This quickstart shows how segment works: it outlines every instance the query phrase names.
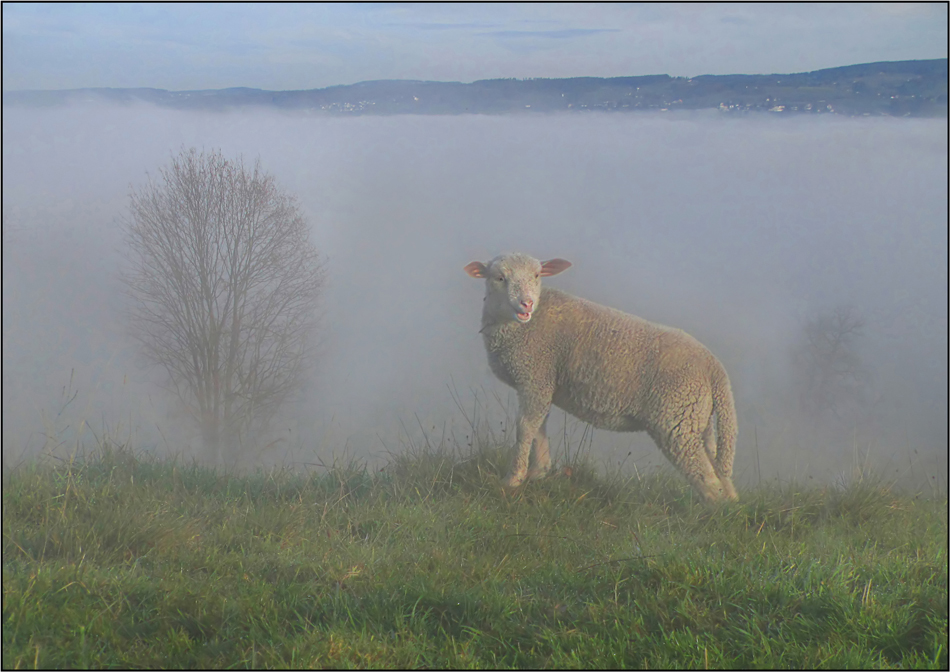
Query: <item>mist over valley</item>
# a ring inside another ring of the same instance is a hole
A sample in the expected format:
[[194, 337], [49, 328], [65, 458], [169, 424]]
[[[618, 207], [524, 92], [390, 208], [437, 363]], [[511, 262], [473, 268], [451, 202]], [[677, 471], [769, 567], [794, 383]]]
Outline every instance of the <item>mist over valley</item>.
[[[140, 186], [182, 148], [220, 149], [225, 156], [260, 163], [302, 206], [329, 273], [321, 308], [318, 366], [302, 391], [242, 464], [310, 464], [344, 454], [377, 463], [410, 444], [465, 443], [473, 411], [512, 443], [515, 394], [490, 374], [478, 329], [484, 285], [465, 276], [464, 265], [509, 251], [569, 259], [575, 266], [547, 283], [574, 294], [689, 332], [717, 354], [732, 379], [740, 425], [735, 471], [739, 487], [758, 476], [841, 478], [858, 457], [916, 481], [947, 470], [947, 135], [946, 119], [725, 118], [712, 111], [611, 115], [313, 117], [278, 111], [200, 112], [134, 106], [86, 105], [44, 109], [5, 107], [3, 120], [3, 464], [48, 451], [63, 455], [106, 431], [131, 437], [137, 449], [203, 459], [198, 433], [161, 387], [162, 371], [144, 366], [122, 320], [125, 304], [116, 275], [124, 262], [121, 226], [128, 213], [129, 184]], [[794, 353], [808, 322], [845, 305], [865, 323], [853, 347], [865, 382], [831, 413], [808, 413]], [[641, 469], [665, 462], [647, 435], [596, 431], [589, 449], [594, 460]], [[549, 429], [555, 454], [579, 443], [585, 427], [555, 408]]]

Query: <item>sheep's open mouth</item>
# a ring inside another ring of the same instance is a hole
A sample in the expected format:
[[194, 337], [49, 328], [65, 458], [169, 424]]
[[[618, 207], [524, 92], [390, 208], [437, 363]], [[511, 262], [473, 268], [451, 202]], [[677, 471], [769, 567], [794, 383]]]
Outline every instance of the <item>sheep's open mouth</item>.
[[526, 322], [530, 320], [531, 316], [531, 312], [516, 312], [516, 318], [521, 322]]

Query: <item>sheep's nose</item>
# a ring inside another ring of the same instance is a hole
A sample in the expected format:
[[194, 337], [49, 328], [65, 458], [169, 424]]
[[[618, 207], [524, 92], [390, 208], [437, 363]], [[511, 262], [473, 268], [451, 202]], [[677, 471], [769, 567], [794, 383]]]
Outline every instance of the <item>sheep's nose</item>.
[[521, 304], [526, 310], [530, 311], [533, 307], [533, 300], [529, 299], [521, 300]]

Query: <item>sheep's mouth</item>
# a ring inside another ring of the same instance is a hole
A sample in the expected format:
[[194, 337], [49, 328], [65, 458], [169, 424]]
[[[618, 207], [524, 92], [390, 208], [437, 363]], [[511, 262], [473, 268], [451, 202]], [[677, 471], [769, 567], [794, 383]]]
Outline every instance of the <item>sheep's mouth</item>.
[[516, 318], [519, 322], [524, 323], [528, 322], [531, 319], [532, 315], [530, 312], [516, 312]]

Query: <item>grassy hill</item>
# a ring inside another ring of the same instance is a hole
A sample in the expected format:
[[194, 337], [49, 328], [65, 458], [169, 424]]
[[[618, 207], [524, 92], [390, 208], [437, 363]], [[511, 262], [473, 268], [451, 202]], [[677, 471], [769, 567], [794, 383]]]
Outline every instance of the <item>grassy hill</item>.
[[423, 450], [397, 456], [377, 474], [355, 464], [331, 465], [315, 474], [281, 470], [240, 475], [144, 456], [107, 445], [86, 458], [20, 466], [3, 477], [3, 668], [416, 668], [947, 668], [947, 495], [899, 493], [864, 473], [845, 488], [771, 483], [743, 492], [741, 503], [714, 509], [702, 504], [673, 472], [604, 478], [583, 461], [564, 466], [556, 476], [508, 493], [499, 484], [508, 455], [489, 447], [464, 456]]

